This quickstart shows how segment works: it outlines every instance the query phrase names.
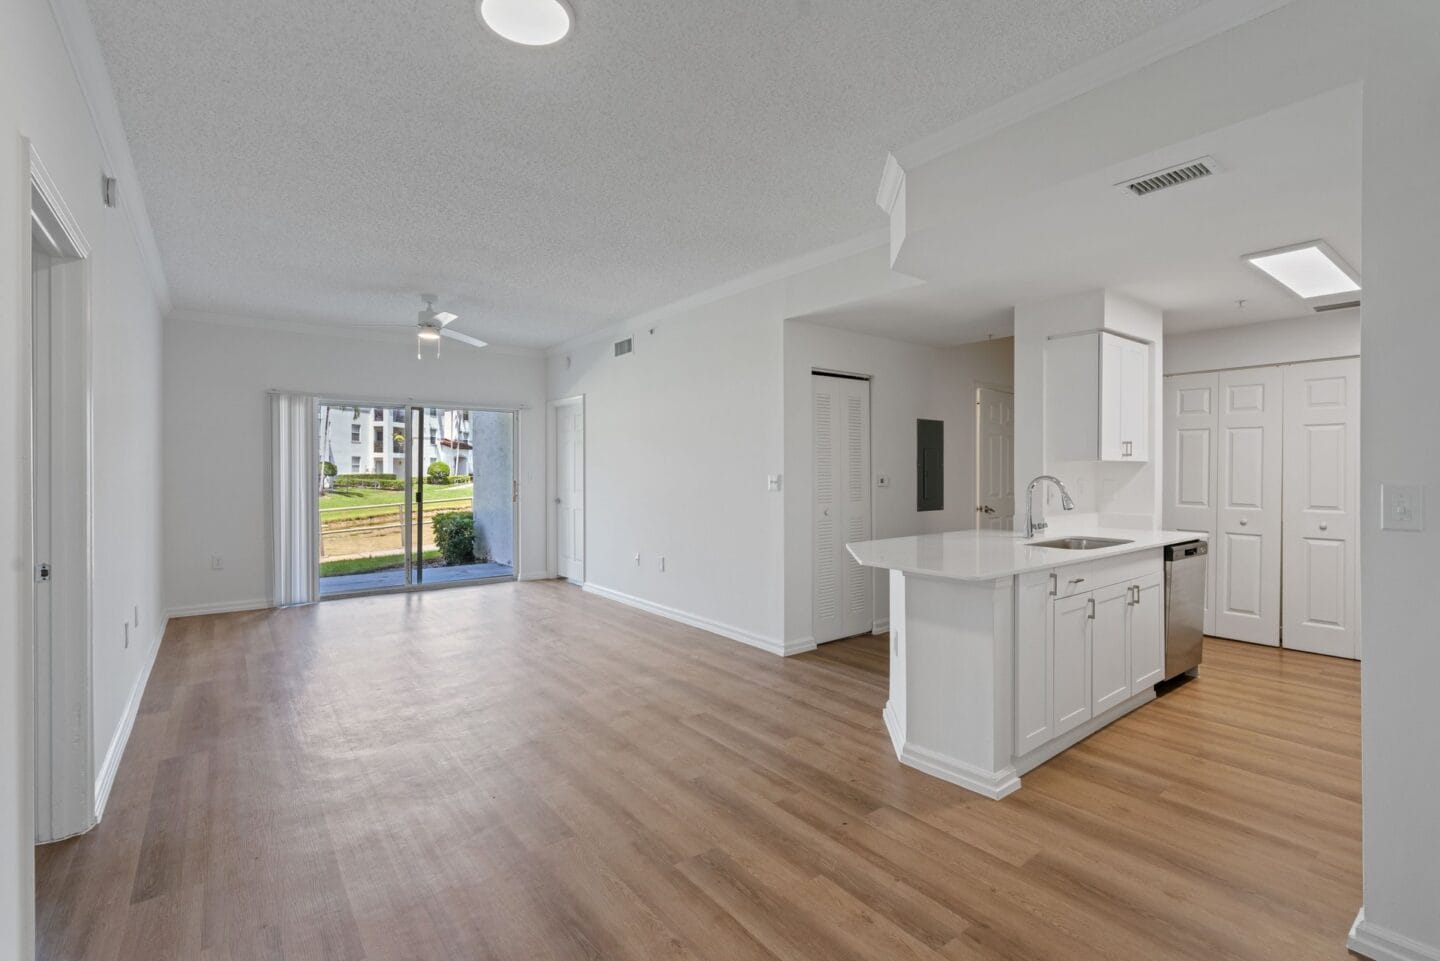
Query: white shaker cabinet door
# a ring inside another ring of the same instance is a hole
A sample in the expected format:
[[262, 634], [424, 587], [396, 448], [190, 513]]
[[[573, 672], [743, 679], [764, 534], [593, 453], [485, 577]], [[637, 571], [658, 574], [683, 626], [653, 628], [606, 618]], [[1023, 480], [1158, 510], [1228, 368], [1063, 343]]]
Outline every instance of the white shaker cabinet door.
[[1051, 620], [1050, 613], [1054, 573], [1046, 571], [1022, 573], [1017, 579], [1016, 657], [1016, 755], [1023, 755], [1050, 740], [1053, 735], [1053, 720], [1050, 709], [1051, 647]]
[[1131, 682], [1127, 632], [1130, 600], [1133, 594], [1128, 583], [1121, 583], [1092, 591], [1092, 641], [1092, 715], [1098, 715], [1124, 701], [1130, 696]]
[[1164, 648], [1164, 607], [1163, 574], [1157, 573], [1139, 579], [1130, 586], [1131, 593], [1129, 622], [1131, 683], [1129, 692], [1132, 697], [1163, 680], [1165, 659]]
[[1052, 631], [1053, 643], [1052, 676], [1054, 737], [1063, 734], [1091, 718], [1090, 678], [1091, 597], [1088, 593], [1056, 599], [1052, 605]]

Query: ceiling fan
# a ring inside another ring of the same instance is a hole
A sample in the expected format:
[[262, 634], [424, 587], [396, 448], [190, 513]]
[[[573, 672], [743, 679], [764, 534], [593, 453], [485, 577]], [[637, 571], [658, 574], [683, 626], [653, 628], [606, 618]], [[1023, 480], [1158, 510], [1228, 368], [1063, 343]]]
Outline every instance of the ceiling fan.
[[[457, 313], [436, 310], [437, 295], [428, 293], [420, 295], [425, 306], [418, 312], [416, 324], [417, 340], [417, 359], [423, 359], [423, 347], [426, 342], [434, 342], [436, 346], [435, 357], [440, 357], [440, 342], [442, 338], [449, 339], [479, 348], [488, 346], [487, 342], [453, 330], [448, 329], [448, 325], [459, 319]], [[402, 329], [394, 324], [375, 325], [352, 325], [352, 329], [375, 329], [396, 331]]]
[[417, 359], [421, 359], [424, 342], [430, 341], [436, 344], [436, 357], [440, 357], [440, 342], [443, 337], [479, 348], [488, 346], [485, 341], [448, 329], [449, 324], [459, 319], [458, 315], [448, 311], [437, 311], [435, 306], [438, 300], [437, 295], [428, 293], [420, 295], [425, 306], [417, 315]]

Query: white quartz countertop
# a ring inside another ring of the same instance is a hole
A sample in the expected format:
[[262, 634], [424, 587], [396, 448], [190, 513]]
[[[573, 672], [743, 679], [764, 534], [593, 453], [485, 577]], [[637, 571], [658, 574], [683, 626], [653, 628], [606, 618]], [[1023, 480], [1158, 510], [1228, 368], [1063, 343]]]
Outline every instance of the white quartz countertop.
[[[1089, 527], [1060, 533], [1048, 531], [1029, 540], [1014, 532], [975, 530], [911, 536], [852, 543], [846, 546], [857, 562], [864, 566], [897, 570], [907, 573], [964, 581], [989, 581], [1030, 571], [1093, 561], [1203, 538], [1202, 534], [1190, 532]], [[1089, 550], [1074, 550], [1038, 547], [1033, 543], [1062, 537], [1093, 537], [1123, 539], [1130, 543]]]

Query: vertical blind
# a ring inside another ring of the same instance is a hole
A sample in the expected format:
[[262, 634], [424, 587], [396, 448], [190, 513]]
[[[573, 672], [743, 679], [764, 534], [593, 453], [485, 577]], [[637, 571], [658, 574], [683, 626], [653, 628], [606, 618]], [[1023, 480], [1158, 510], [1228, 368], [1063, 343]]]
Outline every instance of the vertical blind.
[[318, 598], [318, 492], [320, 481], [317, 438], [316, 399], [313, 395], [272, 393], [271, 400], [273, 558], [272, 602], [276, 607], [312, 603]]

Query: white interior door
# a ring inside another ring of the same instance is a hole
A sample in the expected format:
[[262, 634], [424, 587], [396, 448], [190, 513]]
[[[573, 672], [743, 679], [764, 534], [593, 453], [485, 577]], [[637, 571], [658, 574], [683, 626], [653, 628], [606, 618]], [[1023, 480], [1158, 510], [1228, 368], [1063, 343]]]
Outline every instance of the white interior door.
[[[35, 841], [48, 841], [83, 832], [96, 824], [96, 786], [92, 720], [92, 662], [90, 532], [93, 514], [88, 267], [88, 249], [74, 224], [54, 212], [63, 208], [51, 185], [42, 190], [37, 180], [31, 189], [31, 356], [29, 468], [31, 473], [29, 559], [33, 564], [33, 652], [35, 707]], [[124, 628], [127, 643], [136, 624], [126, 617]]]
[[1215, 548], [1217, 552], [1214, 633], [1219, 636], [1269, 645], [1279, 645], [1280, 619], [1280, 587], [1283, 373], [1278, 367], [1220, 372], [1218, 376], [1218, 452], [1217, 521]]
[[1348, 359], [1293, 365], [1285, 369], [1284, 451], [1285, 455], [1284, 499], [1283, 644], [1290, 648], [1352, 658], [1359, 657], [1358, 614], [1359, 360]]
[[585, 527], [585, 486], [584, 405], [578, 400], [557, 406], [555, 410], [556, 432], [556, 494], [555, 499], [556, 547], [559, 576], [581, 584], [584, 579]]
[[817, 644], [873, 630], [873, 588], [871, 572], [854, 561], [844, 544], [871, 538], [870, 457], [870, 382], [861, 379], [816, 375], [812, 376], [813, 491], [813, 587], [812, 630]]
[[1011, 392], [986, 387], [977, 389], [977, 441], [976, 526], [981, 529], [1010, 530], [1014, 528], [1014, 398]]
[[[1214, 539], [1217, 513], [1215, 496], [1217, 473], [1218, 375], [1212, 372], [1165, 377], [1163, 404], [1164, 432], [1164, 496], [1162, 508], [1162, 522], [1165, 529], [1203, 533]], [[1204, 627], [1206, 634], [1214, 633], [1215, 562], [1219, 551], [1207, 552], [1207, 570]]]

